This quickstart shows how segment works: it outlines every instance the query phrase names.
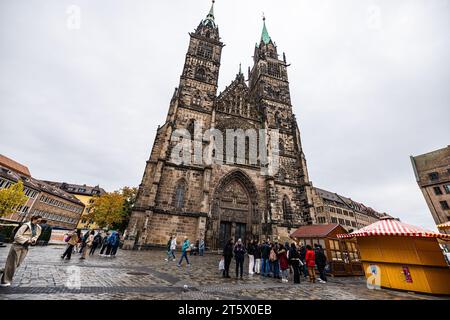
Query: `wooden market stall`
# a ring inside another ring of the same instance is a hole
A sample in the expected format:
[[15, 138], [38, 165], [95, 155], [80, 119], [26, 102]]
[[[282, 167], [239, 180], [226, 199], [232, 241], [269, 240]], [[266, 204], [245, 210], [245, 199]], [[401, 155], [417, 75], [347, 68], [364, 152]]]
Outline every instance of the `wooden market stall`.
[[450, 294], [450, 269], [437, 240], [450, 241], [450, 235], [437, 233], [404, 223], [390, 217], [386, 217], [381, 220], [350, 234], [346, 233], [336, 235], [341, 239], [356, 238], [367, 280], [378, 282], [373, 284], [388, 288], [434, 294]]
[[300, 227], [289, 236], [301, 244], [314, 246], [314, 244], [320, 244], [325, 251], [330, 268], [329, 273], [334, 276], [362, 276], [364, 273], [358, 250], [354, 239], [341, 239], [337, 237], [337, 234], [344, 234], [348, 232], [343, 227], [338, 224], [320, 224], [316, 225], [308, 225]]

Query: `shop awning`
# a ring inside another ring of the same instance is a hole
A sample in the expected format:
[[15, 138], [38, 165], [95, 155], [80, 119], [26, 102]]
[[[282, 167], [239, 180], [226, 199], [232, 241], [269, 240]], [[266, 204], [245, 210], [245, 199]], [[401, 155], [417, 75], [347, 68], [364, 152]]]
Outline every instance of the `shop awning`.
[[450, 229], [450, 221], [447, 222], [442, 224], [437, 225], [437, 229], [438, 228], [443, 230]]
[[368, 226], [356, 231], [349, 234], [338, 234], [337, 237], [342, 238], [362, 237], [377, 236], [405, 236], [427, 238], [433, 238], [450, 239], [450, 235], [444, 234], [439, 233], [430, 231], [423, 228], [403, 223], [393, 218], [386, 217]]

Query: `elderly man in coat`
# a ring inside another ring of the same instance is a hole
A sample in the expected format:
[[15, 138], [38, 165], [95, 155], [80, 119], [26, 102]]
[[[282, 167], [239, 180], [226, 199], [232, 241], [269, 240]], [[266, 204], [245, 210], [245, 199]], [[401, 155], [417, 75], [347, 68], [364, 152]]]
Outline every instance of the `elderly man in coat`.
[[14, 240], [6, 260], [6, 264], [3, 273], [0, 284], [1, 287], [6, 287], [10, 286], [16, 270], [21, 265], [25, 258], [28, 252], [28, 247], [31, 245], [35, 245], [40, 235], [42, 230], [39, 224], [42, 220], [42, 216], [36, 215], [31, 217], [31, 221], [25, 223], [19, 228], [14, 237]]

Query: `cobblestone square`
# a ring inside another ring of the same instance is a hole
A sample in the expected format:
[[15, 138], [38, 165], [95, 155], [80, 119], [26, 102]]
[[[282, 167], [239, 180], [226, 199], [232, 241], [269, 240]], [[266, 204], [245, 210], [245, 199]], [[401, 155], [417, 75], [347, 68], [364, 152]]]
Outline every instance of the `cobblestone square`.
[[[438, 300], [449, 298], [386, 290], [367, 290], [365, 279], [361, 277], [339, 278], [330, 278], [327, 284], [312, 283], [302, 280], [301, 285], [294, 285], [290, 282], [286, 284], [276, 279], [245, 275], [243, 280], [232, 279], [223, 279], [218, 270], [219, 254], [207, 253], [204, 257], [190, 256], [191, 266], [177, 267], [177, 262], [165, 262], [166, 254], [163, 250], [137, 251], [119, 251], [116, 258], [101, 257], [97, 254], [85, 260], [80, 260], [78, 254], [73, 255], [71, 261], [61, 260], [60, 255], [65, 250], [63, 246], [32, 247], [23, 264], [17, 272], [11, 287], [7, 288], [0, 288], [0, 300], [24, 299], [29, 300], [59, 299], [64, 300], [131, 300], [154, 299], [185, 300], [210, 300], [237, 299], [254, 300], [264, 299], [285, 300], [318, 300], [322, 299], [343, 300], [402, 300], [406, 299], [423, 300], [431, 299]], [[5, 248], [0, 248], [0, 264], [3, 269], [10, 245]], [[234, 260], [230, 269], [230, 275], [234, 274]], [[247, 262], [244, 268], [248, 268]]]

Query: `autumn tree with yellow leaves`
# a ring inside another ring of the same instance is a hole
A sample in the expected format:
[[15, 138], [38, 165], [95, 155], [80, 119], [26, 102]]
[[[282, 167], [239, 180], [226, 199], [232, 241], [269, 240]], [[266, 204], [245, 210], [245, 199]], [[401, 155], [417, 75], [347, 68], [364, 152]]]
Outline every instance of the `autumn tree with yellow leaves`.
[[18, 207], [22, 206], [26, 204], [28, 198], [26, 196], [24, 192], [24, 187], [23, 182], [19, 180], [18, 182], [14, 184], [7, 188], [0, 189], [0, 217], [11, 214], [17, 211]]
[[131, 209], [134, 204], [134, 200], [136, 195], [137, 189], [135, 188], [124, 187], [122, 190], [116, 191], [104, 194], [98, 197], [95, 197], [93, 202], [89, 208], [89, 219], [91, 219], [102, 228], [114, 228], [121, 229], [123, 225], [127, 222]]

